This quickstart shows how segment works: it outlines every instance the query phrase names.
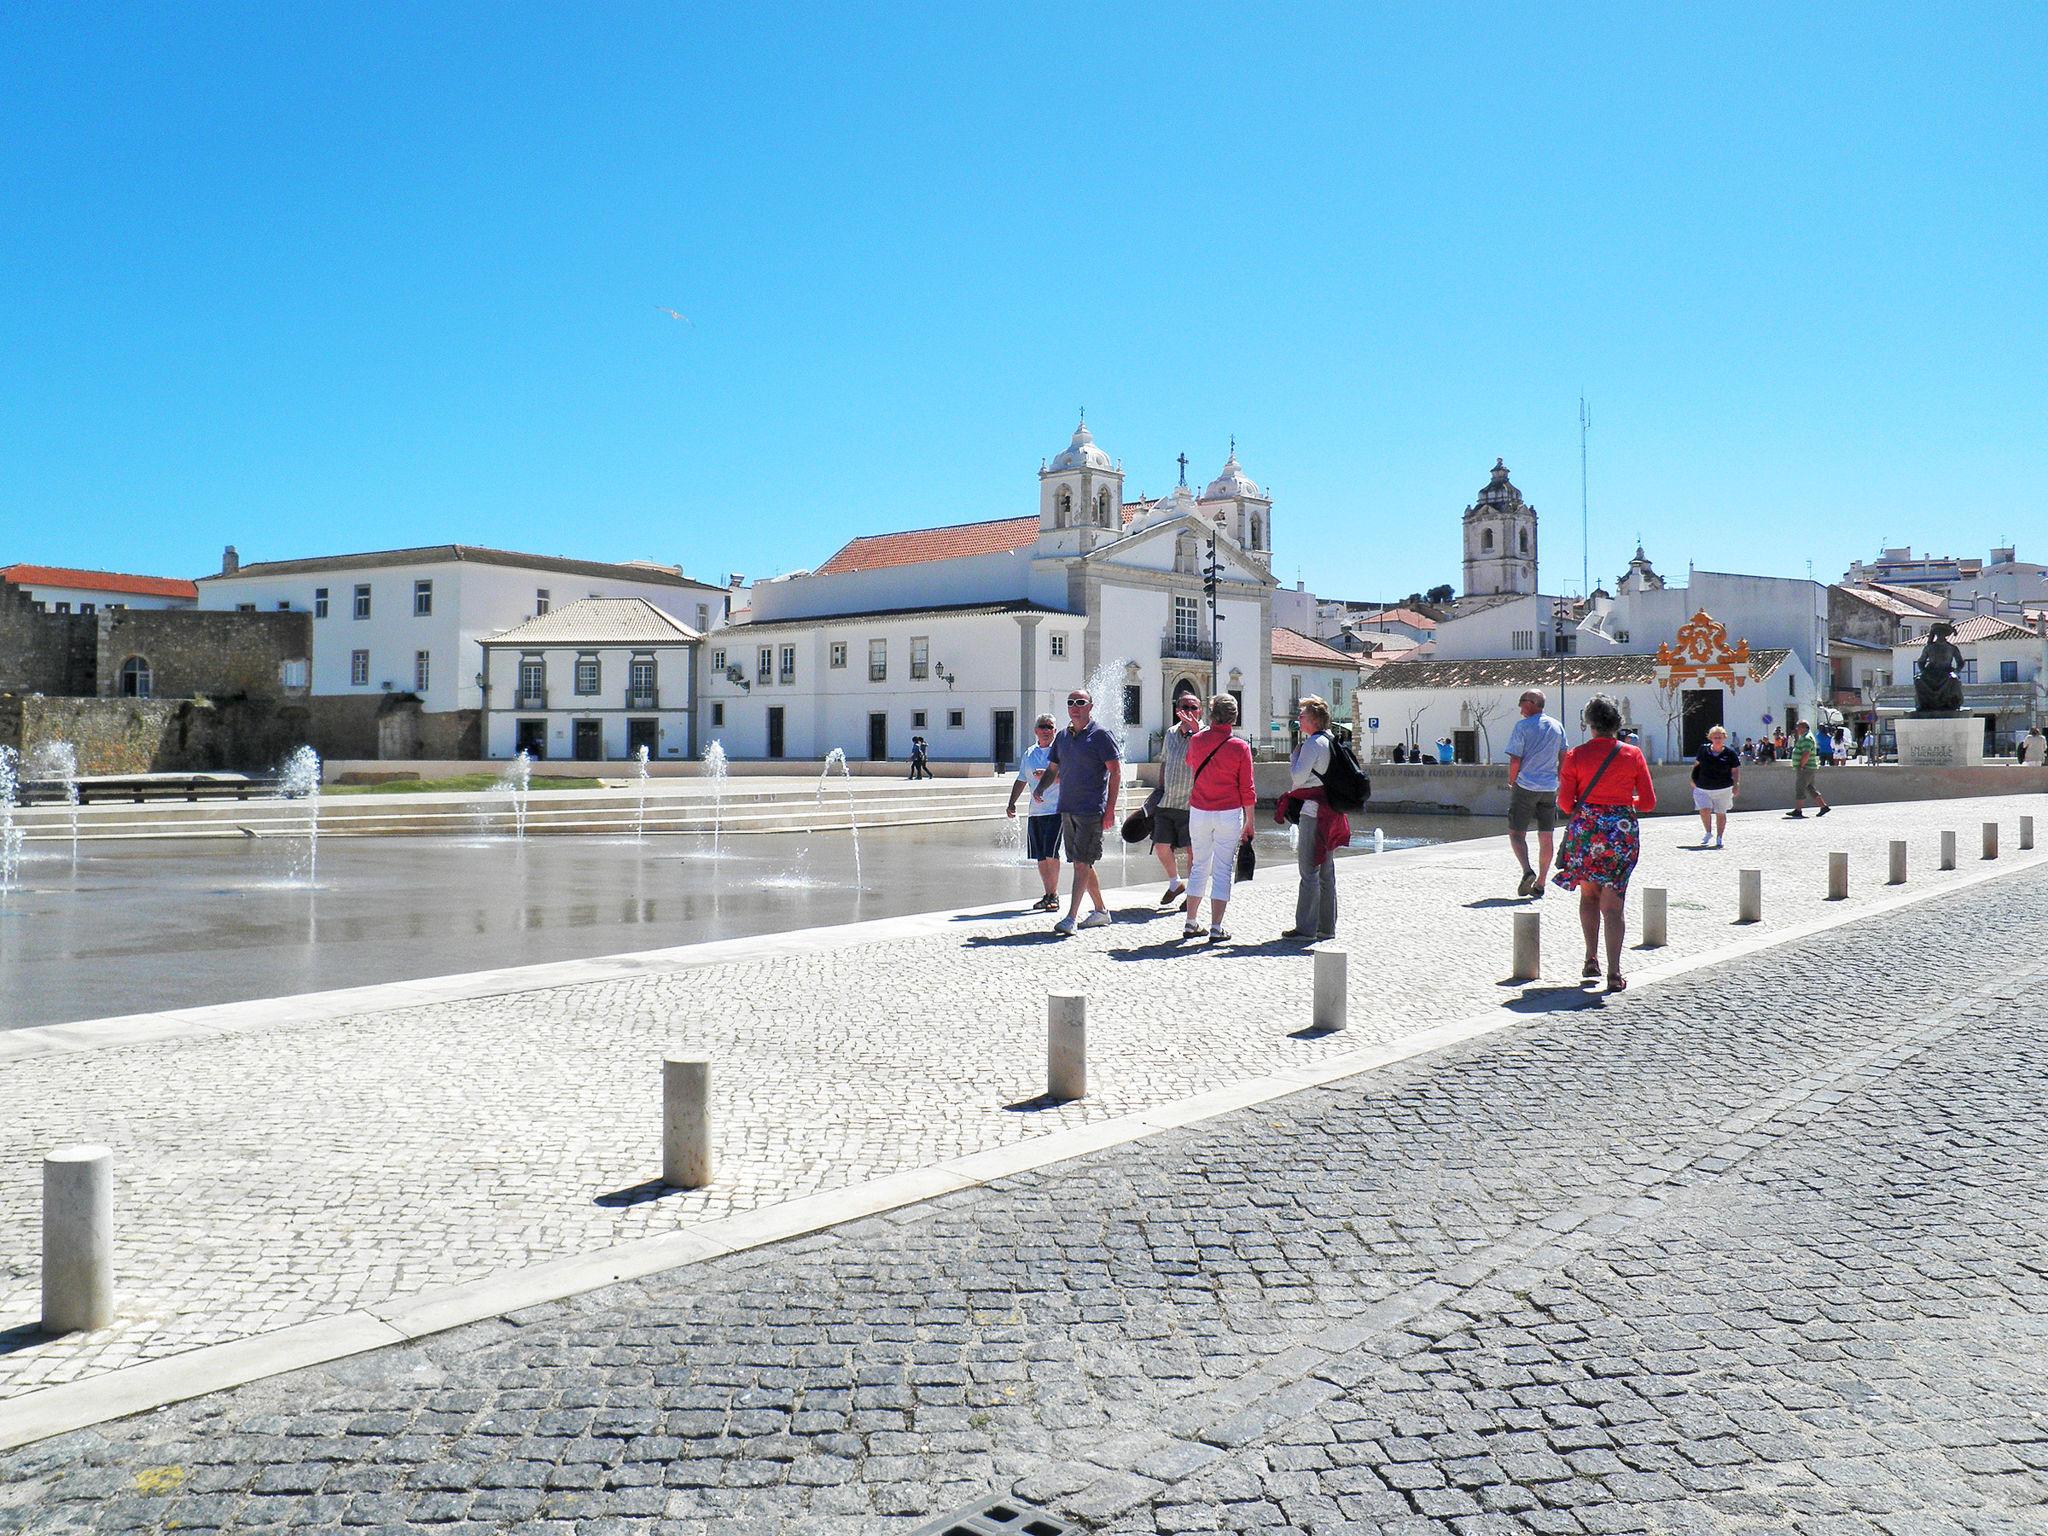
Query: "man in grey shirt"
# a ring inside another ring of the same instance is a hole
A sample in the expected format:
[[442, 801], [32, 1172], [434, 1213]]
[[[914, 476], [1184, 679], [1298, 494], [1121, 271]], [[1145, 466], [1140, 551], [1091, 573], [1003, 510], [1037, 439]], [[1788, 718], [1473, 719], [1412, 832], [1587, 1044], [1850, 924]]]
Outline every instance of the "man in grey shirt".
[[[1561, 723], [1543, 713], [1547, 696], [1534, 687], [1522, 693], [1519, 704], [1521, 716], [1508, 737], [1509, 842], [1523, 873], [1517, 894], [1541, 898], [1552, 865], [1560, 763], [1567, 739]], [[1540, 864], [1532, 869], [1526, 837], [1532, 824], [1538, 831]]]
[[1193, 774], [1187, 759], [1188, 744], [1198, 728], [1202, 704], [1194, 695], [1182, 693], [1174, 699], [1175, 718], [1163, 735], [1161, 751], [1161, 798], [1152, 816], [1152, 846], [1169, 881], [1158, 905], [1169, 908], [1187, 892], [1183, 873], [1192, 856], [1189, 808]]

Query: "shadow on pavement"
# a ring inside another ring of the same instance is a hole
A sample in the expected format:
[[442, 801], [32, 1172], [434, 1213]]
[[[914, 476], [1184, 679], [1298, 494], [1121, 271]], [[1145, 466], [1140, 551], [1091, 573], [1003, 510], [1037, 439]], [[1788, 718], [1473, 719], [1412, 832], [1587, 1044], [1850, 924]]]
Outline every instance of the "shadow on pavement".
[[1603, 994], [1586, 990], [1584, 984], [1530, 987], [1503, 1005], [1513, 1011], [1532, 1014], [1566, 1012], [1602, 1006]]
[[680, 1194], [689, 1192], [677, 1186], [672, 1186], [658, 1178], [596, 1196], [591, 1203], [597, 1206], [610, 1209], [624, 1209], [647, 1203], [672, 1193]]

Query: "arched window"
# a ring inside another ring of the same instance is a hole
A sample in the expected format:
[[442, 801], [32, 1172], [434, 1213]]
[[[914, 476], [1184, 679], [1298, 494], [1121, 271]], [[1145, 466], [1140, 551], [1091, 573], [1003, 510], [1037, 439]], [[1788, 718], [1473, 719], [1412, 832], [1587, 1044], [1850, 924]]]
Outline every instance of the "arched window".
[[1107, 488], [1098, 489], [1095, 502], [1096, 510], [1096, 522], [1105, 529], [1111, 527], [1112, 523], [1110, 497]]
[[1174, 558], [1174, 569], [1176, 573], [1192, 574], [1197, 572], [1198, 551], [1195, 536], [1189, 533], [1182, 533], [1175, 539]]
[[152, 696], [152, 675], [150, 666], [146, 659], [138, 656], [131, 656], [122, 663], [119, 672], [119, 692], [121, 697], [148, 698]]
[[1494, 537], [1491, 529], [1484, 529], [1482, 533], [1482, 537], [1480, 547], [1483, 552], [1491, 552], [1494, 547]]
[[1073, 522], [1073, 498], [1070, 490], [1063, 487], [1056, 492], [1055, 503], [1056, 527], [1067, 527]]
[[1519, 531], [1519, 553], [1526, 555], [1529, 551], [1529, 536], [1526, 528]]
[[1263, 520], [1259, 515], [1254, 514], [1251, 519], [1251, 533], [1250, 548], [1257, 550], [1262, 550], [1266, 547]]

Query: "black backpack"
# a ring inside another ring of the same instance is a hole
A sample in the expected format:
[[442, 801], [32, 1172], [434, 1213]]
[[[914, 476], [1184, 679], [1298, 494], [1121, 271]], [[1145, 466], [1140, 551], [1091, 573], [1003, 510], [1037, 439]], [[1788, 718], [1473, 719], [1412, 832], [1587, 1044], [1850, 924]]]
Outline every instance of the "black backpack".
[[1370, 780], [1347, 745], [1332, 736], [1329, 741], [1329, 759], [1327, 768], [1321, 775], [1327, 803], [1336, 811], [1347, 814], [1362, 810], [1372, 794]]

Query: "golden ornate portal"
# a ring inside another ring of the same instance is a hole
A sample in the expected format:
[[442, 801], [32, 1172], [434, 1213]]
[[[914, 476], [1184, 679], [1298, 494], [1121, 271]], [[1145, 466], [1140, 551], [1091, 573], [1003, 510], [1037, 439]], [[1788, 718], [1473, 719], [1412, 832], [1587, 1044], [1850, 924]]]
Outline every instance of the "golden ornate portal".
[[1702, 608], [1678, 630], [1673, 641], [1661, 643], [1654, 662], [1657, 685], [1668, 691], [1692, 684], [1718, 684], [1732, 690], [1740, 687], [1755, 676], [1746, 639], [1731, 644], [1726, 627]]

